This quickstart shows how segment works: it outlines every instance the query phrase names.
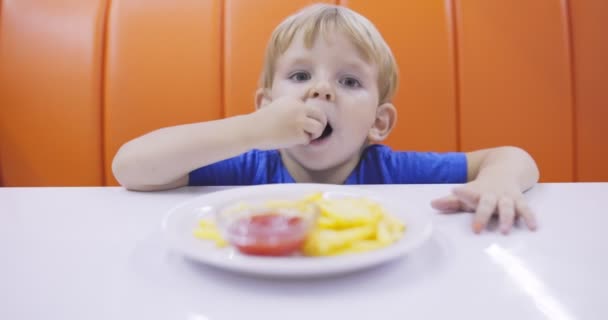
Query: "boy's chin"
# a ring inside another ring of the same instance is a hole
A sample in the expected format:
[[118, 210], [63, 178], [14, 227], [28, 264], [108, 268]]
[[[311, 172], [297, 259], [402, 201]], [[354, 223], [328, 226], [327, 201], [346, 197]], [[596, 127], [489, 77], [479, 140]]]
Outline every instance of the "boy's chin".
[[302, 167], [308, 170], [313, 171], [322, 171], [334, 168], [340, 162], [335, 155], [329, 155], [321, 153], [308, 152], [302, 148], [304, 146], [300, 146], [300, 148], [296, 147], [284, 151], [296, 162]]

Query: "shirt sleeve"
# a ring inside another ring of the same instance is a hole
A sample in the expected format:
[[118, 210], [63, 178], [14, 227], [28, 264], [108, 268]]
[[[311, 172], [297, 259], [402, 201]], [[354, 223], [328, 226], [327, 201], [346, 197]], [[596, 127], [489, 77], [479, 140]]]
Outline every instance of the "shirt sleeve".
[[211, 186], [234, 185], [250, 185], [254, 180], [260, 159], [263, 155], [258, 152], [248, 152], [241, 155], [198, 168], [189, 173], [189, 177], [188, 186]]
[[389, 157], [388, 161], [391, 167], [391, 171], [395, 173], [394, 179], [396, 183], [463, 183], [467, 181], [467, 165], [466, 154], [461, 152], [448, 152], [444, 153], [432, 152], [394, 152]]

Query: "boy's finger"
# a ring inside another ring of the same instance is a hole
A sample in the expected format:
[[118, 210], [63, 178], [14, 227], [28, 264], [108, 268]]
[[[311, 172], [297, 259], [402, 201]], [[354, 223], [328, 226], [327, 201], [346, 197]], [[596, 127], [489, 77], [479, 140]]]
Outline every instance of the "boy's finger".
[[473, 231], [476, 233], [480, 233], [486, 226], [496, 209], [497, 202], [496, 197], [492, 194], [484, 194], [480, 199], [476, 211], [474, 218], [473, 225]]
[[537, 224], [535, 216], [532, 211], [528, 206], [524, 198], [523, 197], [521, 198], [516, 200], [515, 203], [515, 208], [517, 212], [517, 213], [525, 222], [529, 229], [533, 231], [537, 229]]
[[500, 229], [503, 234], [508, 234], [514, 222], [515, 217], [515, 213], [514, 202], [511, 198], [505, 197], [501, 197], [498, 201], [498, 209], [499, 217]]
[[310, 137], [310, 141], [316, 139], [321, 136], [325, 127], [325, 125], [320, 122], [316, 119], [308, 118], [304, 124], [304, 131], [308, 133]]
[[476, 208], [480, 200], [480, 195], [479, 193], [472, 190], [471, 190], [465, 186], [461, 187], [457, 187], [452, 190], [453, 194], [457, 197], [469, 207], [472, 208]]
[[323, 128], [326, 126], [327, 122], [327, 115], [322, 111], [320, 107], [312, 105], [308, 105], [306, 111], [306, 113], [307, 117], [316, 120], [322, 124]]
[[432, 200], [431, 203], [431, 207], [444, 213], [453, 213], [460, 212], [464, 211], [464, 209], [461, 202], [455, 195], [449, 195], [444, 197]]

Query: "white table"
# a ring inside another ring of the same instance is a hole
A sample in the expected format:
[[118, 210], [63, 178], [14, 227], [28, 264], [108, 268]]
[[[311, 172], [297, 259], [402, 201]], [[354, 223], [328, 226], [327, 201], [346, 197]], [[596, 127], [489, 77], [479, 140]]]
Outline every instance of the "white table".
[[[536, 319], [608, 319], [608, 257], [608, 205], [608, 183], [594, 184], [540, 184], [527, 194], [531, 206], [538, 214], [540, 228], [535, 234], [522, 228], [507, 236], [491, 232], [475, 235], [470, 232], [470, 214], [444, 215], [433, 213], [434, 231], [431, 240], [405, 258], [374, 269], [335, 278], [316, 280], [267, 280], [237, 275], [196, 264], [167, 249], [161, 237], [160, 223], [167, 210], [181, 202], [218, 188], [190, 188], [158, 193], [137, 193], [118, 188], [0, 188], [0, 319], [163, 319], [206, 320], [239, 319]], [[422, 210], [432, 212], [429, 201], [448, 192], [451, 185], [361, 186], [400, 196]]]

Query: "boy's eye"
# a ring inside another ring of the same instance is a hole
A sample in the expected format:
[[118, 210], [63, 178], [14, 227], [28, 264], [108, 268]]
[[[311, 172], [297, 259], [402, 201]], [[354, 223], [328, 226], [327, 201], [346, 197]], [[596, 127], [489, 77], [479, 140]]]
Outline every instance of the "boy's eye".
[[289, 76], [289, 79], [299, 82], [309, 80], [311, 77], [309, 73], [305, 72], [295, 72]]
[[339, 83], [344, 86], [351, 88], [356, 88], [361, 87], [361, 83], [356, 79], [351, 77], [345, 77], [341, 79], [340, 79]]

